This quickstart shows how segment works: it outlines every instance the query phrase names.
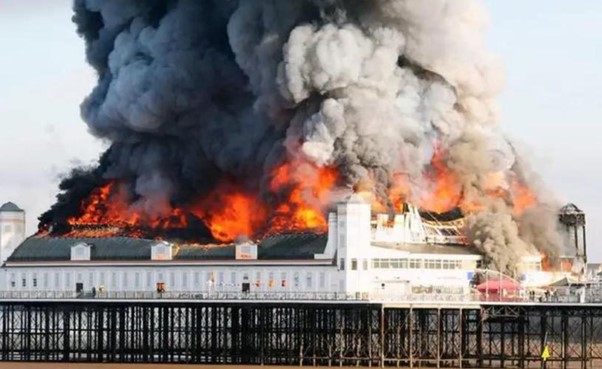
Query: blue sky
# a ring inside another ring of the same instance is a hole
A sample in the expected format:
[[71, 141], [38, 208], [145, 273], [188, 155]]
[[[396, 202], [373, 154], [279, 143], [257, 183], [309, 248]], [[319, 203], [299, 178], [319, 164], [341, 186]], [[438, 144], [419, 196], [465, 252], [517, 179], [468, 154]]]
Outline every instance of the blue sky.
[[[588, 251], [591, 260], [602, 261], [602, 249], [596, 248], [602, 239], [602, 214], [601, 167], [602, 151], [601, 132], [602, 104], [598, 93], [602, 85], [600, 62], [602, 55], [602, 2], [589, 0], [484, 0], [492, 18], [488, 33], [489, 47], [503, 58], [506, 69], [506, 85], [500, 100], [502, 111], [501, 125], [508, 135], [521, 142], [550, 188], [564, 201], [573, 201], [588, 213]], [[76, 163], [88, 163], [97, 158], [104, 145], [89, 135], [79, 115], [79, 104], [94, 85], [94, 73], [85, 63], [83, 41], [78, 38], [71, 22], [71, 0], [0, 0], [0, 121], [2, 129], [0, 136], [0, 201], [13, 200], [28, 211], [28, 231], [34, 232], [37, 216], [51, 205], [54, 200], [58, 178]]]

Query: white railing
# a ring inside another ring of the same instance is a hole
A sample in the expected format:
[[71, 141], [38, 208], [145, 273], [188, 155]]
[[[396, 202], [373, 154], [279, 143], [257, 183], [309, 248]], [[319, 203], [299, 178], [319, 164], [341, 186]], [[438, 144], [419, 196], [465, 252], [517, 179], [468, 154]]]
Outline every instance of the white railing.
[[0, 291], [0, 300], [23, 299], [96, 299], [100, 300], [107, 299], [140, 300], [149, 299], [206, 300], [309, 300], [314, 301], [318, 300], [331, 301], [368, 301], [368, 295], [336, 293], [310, 292], [251, 292], [247, 293], [239, 292], [221, 292], [171, 291], [162, 293], [146, 291], [121, 291], [99, 292], [93, 293], [88, 291], [79, 293], [75, 292], [57, 291]]
[[[349, 294], [329, 292], [228, 292], [215, 291], [209, 292], [181, 291], [171, 291], [160, 293], [148, 291], [125, 291], [83, 292], [79, 293], [63, 291], [0, 291], [0, 300], [27, 300], [36, 299], [55, 300], [78, 299], [115, 300], [217, 300], [223, 301], [227, 300], [274, 301], [282, 300], [295, 301], [343, 301], [409, 303], [415, 302], [428, 303], [462, 303], [497, 302], [520, 303], [578, 303], [582, 300], [581, 296], [575, 295], [551, 296], [543, 296], [534, 298], [514, 296], [488, 295], [475, 293], [469, 294], [413, 294], [397, 295], [378, 293]], [[585, 295], [585, 303], [602, 303], [602, 294], [592, 292]]]

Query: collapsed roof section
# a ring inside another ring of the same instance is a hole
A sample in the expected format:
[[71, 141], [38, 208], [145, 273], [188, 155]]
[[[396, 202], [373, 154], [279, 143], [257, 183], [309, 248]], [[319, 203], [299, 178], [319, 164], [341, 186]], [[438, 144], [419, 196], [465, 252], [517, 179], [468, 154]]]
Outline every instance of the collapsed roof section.
[[391, 216], [388, 214], [376, 214], [375, 218], [372, 222], [372, 237], [375, 242], [390, 242], [414, 244], [456, 244], [465, 245], [469, 243], [463, 232], [465, 221], [460, 211], [456, 210], [441, 214], [426, 212], [420, 212], [416, 207], [409, 204], [405, 204], [402, 213]]

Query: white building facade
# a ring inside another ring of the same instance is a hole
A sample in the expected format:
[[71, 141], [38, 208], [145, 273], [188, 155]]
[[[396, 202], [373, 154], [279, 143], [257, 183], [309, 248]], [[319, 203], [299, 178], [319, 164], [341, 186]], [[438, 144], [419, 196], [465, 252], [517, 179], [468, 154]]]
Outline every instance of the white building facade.
[[437, 234], [431, 224], [421, 224], [419, 212], [410, 208], [390, 222], [378, 215], [374, 222], [370, 206], [358, 196], [352, 196], [329, 215], [329, 230], [327, 235], [307, 234], [275, 235], [257, 243], [199, 246], [151, 240], [118, 237], [110, 238], [67, 238], [43, 236], [30, 237], [20, 244], [4, 264], [0, 272], [0, 289], [8, 292], [38, 294], [53, 292], [71, 294], [100, 294], [111, 296], [165, 293], [191, 297], [224, 294], [264, 294], [275, 298], [297, 294], [348, 296], [356, 298], [393, 298], [416, 294], [448, 294], [463, 295], [471, 292], [470, 283], [483, 257], [470, 247], [456, 243], [457, 237]]

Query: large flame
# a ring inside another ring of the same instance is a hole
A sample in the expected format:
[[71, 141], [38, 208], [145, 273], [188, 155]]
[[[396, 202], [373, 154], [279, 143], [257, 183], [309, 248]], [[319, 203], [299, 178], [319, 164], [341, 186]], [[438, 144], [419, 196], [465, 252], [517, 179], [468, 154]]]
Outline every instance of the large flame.
[[223, 181], [217, 185], [215, 189], [208, 195], [199, 200], [190, 210], [193, 214], [203, 220], [216, 240], [223, 242], [227, 242], [232, 241], [239, 237], [251, 237], [257, 233], [257, 229], [261, 228], [265, 223], [267, 210], [265, 205], [259, 198], [257, 194], [246, 193], [240, 188], [231, 182]]
[[269, 228], [269, 233], [302, 230], [311, 230], [324, 233], [327, 229], [327, 223], [324, 213], [331, 201], [332, 192], [335, 187], [338, 175], [336, 170], [331, 167], [318, 168], [313, 166], [301, 163], [286, 163], [275, 169], [269, 188], [274, 193], [284, 192], [289, 195], [275, 208], [273, 216], [270, 221]]
[[161, 216], [152, 217], [142, 210], [138, 210], [135, 206], [131, 206], [124, 191], [124, 186], [117, 181], [108, 181], [106, 184], [93, 190], [90, 196], [82, 202], [82, 210], [81, 215], [72, 217], [68, 219], [68, 223], [75, 226], [100, 225], [126, 227], [171, 228], [185, 228], [187, 225], [186, 217], [183, 211], [177, 208], [171, 209], [168, 213]]
[[[74, 229], [85, 228], [87, 235], [107, 236], [115, 234], [121, 229], [128, 229], [128, 236], [146, 237], [145, 229], [160, 230], [165, 229], [186, 228], [192, 216], [204, 223], [215, 240], [226, 243], [241, 237], [259, 239], [268, 234], [304, 231], [327, 232], [327, 221], [325, 215], [334, 201], [339, 175], [335, 167], [319, 167], [301, 160], [294, 160], [275, 167], [263, 188], [252, 191], [244, 188], [231, 179], [223, 179], [208, 193], [187, 204], [177, 207], [170, 207], [158, 215], [152, 216], [138, 209], [128, 196], [127, 185], [118, 181], [110, 181], [93, 191], [81, 204], [81, 214], [69, 218], [68, 222]], [[412, 202], [419, 205], [423, 210], [440, 213], [459, 208], [466, 214], [481, 211], [488, 200], [466, 198], [457, 175], [446, 164], [446, 153], [439, 145], [435, 145], [435, 150], [429, 166], [424, 169], [425, 186], [418, 191], [412, 191], [413, 187], [404, 173], [392, 174], [387, 198], [369, 197], [375, 212], [399, 212], [405, 202]], [[500, 199], [513, 206], [515, 215], [519, 215], [538, 201], [532, 191], [515, 178], [506, 178], [504, 172], [488, 174], [484, 179], [486, 193], [490, 199]], [[366, 180], [363, 187], [371, 187], [373, 181]], [[358, 191], [367, 190], [357, 187]]]
[[440, 147], [436, 146], [436, 149], [431, 161], [431, 165], [425, 176], [431, 185], [431, 189], [425, 196], [421, 196], [419, 203], [421, 208], [432, 212], [441, 213], [451, 210], [461, 205], [462, 188], [457, 176], [448, 168], [445, 162], [445, 153]]
[[257, 239], [269, 234], [287, 232], [307, 231], [324, 232], [328, 229], [325, 213], [332, 200], [332, 192], [335, 188], [338, 176], [337, 171], [331, 167], [320, 168], [305, 162], [283, 163], [275, 168], [268, 185], [268, 196], [263, 196], [257, 191], [253, 192], [244, 189], [231, 180], [224, 180], [218, 183], [212, 191], [187, 205], [171, 208], [167, 211], [153, 217], [137, 209], [128, 198], [126, 186], [117, 181], [109, 181], [104, 185], [93, 190], [89, 197], [82, 201], [80, 215], [69, 218], [68, 223], [72, 226], [69, 236], [104, 237], [119, 235], [126, 229], [127, 235], [133, 237], [148, 237], [149, 230], [184, 228], [188, 226], [188, 218], [196, 217], [206, 225], [215, 240], [222, 242], [231, 242], [241, 237]]

